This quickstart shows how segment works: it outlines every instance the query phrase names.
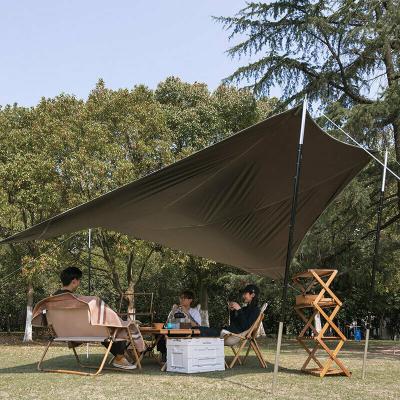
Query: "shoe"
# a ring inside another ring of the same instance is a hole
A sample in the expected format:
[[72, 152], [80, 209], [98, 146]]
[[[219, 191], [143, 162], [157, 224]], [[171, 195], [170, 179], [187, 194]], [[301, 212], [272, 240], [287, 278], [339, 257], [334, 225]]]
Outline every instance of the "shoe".
[[137, 368], [136, 365], [130, 363], [125, 357], [121, 357], [120, 359], [114, 359], [112, 366], [116, 367], [117, 368], [129, 370], [132, 370]]

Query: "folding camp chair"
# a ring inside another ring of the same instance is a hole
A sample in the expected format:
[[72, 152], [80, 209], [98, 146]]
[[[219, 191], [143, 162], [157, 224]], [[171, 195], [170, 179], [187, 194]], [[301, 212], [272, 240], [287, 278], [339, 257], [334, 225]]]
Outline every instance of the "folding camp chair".
[[[105, 366], [106, 361], [111, 349], [112, 344], [118, 341], [128, 341], [135, 359], [135, 364], [141, 370], [140, 361], [129, 325], [118, 327], [110, 327], [90, 324], [89, 308], [66, 308], [59, 304], [49, 309], [43, 310], [43, 316], [47, 321], [47, 325], [52, 328], [53, 333], [37, 366], [39, 371], [94, 376], [99, 375], [103, 369], [108, 369], [122, 371], [119, 369]], [[48, 369], [42, 367], [43, 361], [51, 345], [56, 342], [67, 342], [72, 349], [78, 365], [85, 368], [96, 369], [94, 373], [63, 369]], [[88, 365], [81, 362], [75, 348], [81, 344], [86, 343], [101, 343], [107, 342], [108, 346], [102, 359], [99, 365]], [[121, 370], [125, 372], [130, 370]]]
[[[234, 357], [230, 364], [225, 363], [227, 368], [233, 368], [237, 362], [241, 365], [244, 363], [248, 356], [251, 348], [256, 355], [262, 368], [266, 368], [267, 364], [263, 357], [262, 353], [256, 339], [260, 336], [260, 332], [262, 329], [262, 322], [264, 318], [264, 313], [267, 307], [267, 302], [262, 307], [259, 315], [256, 320], [253, 324], [248, 330], [238, 334], [227, 331], [222, 331], [225, 346], [229, 346], [234, 354]], [[248, 343], [248, 347], [245, 355], [242, 361], [240, 354]]]

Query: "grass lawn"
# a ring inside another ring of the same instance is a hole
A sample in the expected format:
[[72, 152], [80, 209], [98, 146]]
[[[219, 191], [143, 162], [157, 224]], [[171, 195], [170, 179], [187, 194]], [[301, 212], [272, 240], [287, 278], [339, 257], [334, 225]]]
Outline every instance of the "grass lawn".
[[[136, 398], [143, 399], [261, 399], [272, 398], [271, 389], [275, 341], [271, 339], [261, 341], [264, 354], [269, 363], [266, 371], [259, 368], [256, 358], [252, 355], [246, 365], [222, 372], [187, 375], [161, 372], [153, 360], [145, 358], [142, 371], [124, 372], [119, 373], [106, 371], [99, 377], [86, 377], [62, 374], [39, 373], [36, 369], [36, 364], [43, 350], [43, 344], [24, 345], [7, 340], [6, 336], [2, 335], [0, 359], [0, 399], [39, 399], [43, 400], [128, 399]], [[371, 342], [367, 374], [367, 378], [364, 382], [361, 377], [363, 343], [347, 342], [341, 354], [345, 364], [353, 373], [352, 378], [340, 377], [332, 377], [320, 378], [301, 373], [300, 368], [306, 357], [306, 353], [292, 340], [286, 340], [283, 345], [277, 393], [275, 398], [282, 399], [363, 399], [375, 399], [396, 400], [400, 399], [400, 343], [377, 341]], [[51, 351], [47, 367], [75, 368], [75, 360], [71, 351], [64, 347], [54, 347]], [[91, 358], [99, 359], [102, 347], [91, 347]], [[85, 347], [79, 351], [84, 354]], [[397, 348], [396, 355], [393, 348]]]

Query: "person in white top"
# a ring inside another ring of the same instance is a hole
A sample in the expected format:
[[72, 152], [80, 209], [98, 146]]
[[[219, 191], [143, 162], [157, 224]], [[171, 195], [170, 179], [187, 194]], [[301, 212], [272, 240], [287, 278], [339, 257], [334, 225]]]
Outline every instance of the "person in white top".
[[[175, 304], [173, 305], [169, 315], [174, 315], [175, 313], [180, 311], [186, 315], [190, 320], [192, 327], [196, 327], [201, 326], [201, 318], [199, 310], [196, 308], [191, 307], [194, 297], [193, 292], [189, 290], [185, 290], [180, 293], [179, 299], [179, 305]], [[167, 352], [165, 338], [163, 335], [158, 341], [157, 345], [157, 349], [161, 354], [161, 359], [164, 363], [166, 360], [166, 354]]]
[[194, 296], [193, 292], [189, 290], [185, 290], [180, 294], [179, 299], [180, 305], [179, 303], [179, 308], [189, 317], [192, 327], [200, 326], [201, 324], [201, 318], [199, 310], [196, 308], [191, 307], [192, 301], [193, 303]]

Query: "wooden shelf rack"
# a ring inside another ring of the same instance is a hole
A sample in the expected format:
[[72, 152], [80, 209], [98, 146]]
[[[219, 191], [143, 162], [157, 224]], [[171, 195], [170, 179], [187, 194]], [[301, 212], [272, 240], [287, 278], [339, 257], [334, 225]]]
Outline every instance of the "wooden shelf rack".
[[[338, 358], [338, 354], [347, 339], [335, 323], [334, 319], [343, 304], [329, 287], [339, 271], [331, 269], [310, 269], [294, 276], [293, 281], [294, 285], [301, 290], [302, 294], [296, 297], [296, 302], [295, 311], [305, 323], [304, 327], [296, 339], [308, 354], [308, 356], [301, 369], [305, 372], [318, 376], [323, 377], [327, 375], [342, 375], [350, 377], [351, 373], [345, 366], [342, 361]], [[318, 313], [326, 321], [319, 332], [316, 327], [315, 320]], [[328, 355], [328, 359], [323, 362], [318, 359], [316, 354], [319, 349], [324, 350]], [[307, 368], [311, 360], [315, 362], [317, 368]], [[336, 346], [332, 349], [328, 346], [326, 342], [336, 342]], [[313, 336], [305, 336], [310, 328], [312, 332]], [[310, 291], [315, 292], [319, 290], [318, 294], [311, 294]], [[331, 297], [324, 297], [326, 293]], [[337, 368], [332, 367], [336, 363]]]

